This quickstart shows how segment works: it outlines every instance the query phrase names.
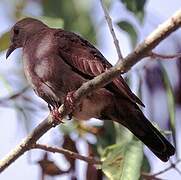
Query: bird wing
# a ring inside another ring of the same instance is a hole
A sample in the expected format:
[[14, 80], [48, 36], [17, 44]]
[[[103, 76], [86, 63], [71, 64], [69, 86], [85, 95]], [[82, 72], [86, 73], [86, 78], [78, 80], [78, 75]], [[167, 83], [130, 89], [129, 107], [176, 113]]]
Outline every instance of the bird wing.
[[[82, 38], [78, 35], [70, 32], [67, 32], [63, 30], [60, 30], [55, 33], [55, 36], [58, 40], [59, 48], [58, 50], [59, 54], [66, 63], [70, 66], [71, 66], [74, 71], [82, 76], [87, 79], [91, 79], [96, 76], [104, 72], [108, 69], [112, 67], [112, 66], [98, 50], [86, 40]], [[119, 76], [106, 86], [106, 88], [118, 95], [128, 99], [133, 102], [141, 105], [144, 106], [144, 105], [138, 97], [133, 93], [132, 92], [124, 80], [121, 76]]]

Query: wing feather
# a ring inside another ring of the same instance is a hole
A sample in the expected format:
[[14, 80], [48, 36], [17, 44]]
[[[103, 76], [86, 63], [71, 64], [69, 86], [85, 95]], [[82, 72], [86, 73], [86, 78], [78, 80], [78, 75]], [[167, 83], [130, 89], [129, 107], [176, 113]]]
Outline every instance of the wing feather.
[[[96, 76], [104, 72], [112, 66], [96, 48], [87, 41], [79, 36], [73, 33], [64, 31], [65, 30], [60, 30], [54, 35], [58, 38], [59, 48], [59, 54], [67, 64], [69, 64], [74, 70], [75, 71], [83, 76], [87, 79], [91, 79]], [[132, 92], [124, 80], [120, 75], [119, 77], [115, 79], [107, 86], [105, 87], [111, 87], [111, 89], [115, 92], [117, 92], [117, 95], [120, 95], [127, 98], [131, 101], [135, 103], [137, 103], [143, 106], [145, 106], [144, 105], [138, 97], [133, 93]]]

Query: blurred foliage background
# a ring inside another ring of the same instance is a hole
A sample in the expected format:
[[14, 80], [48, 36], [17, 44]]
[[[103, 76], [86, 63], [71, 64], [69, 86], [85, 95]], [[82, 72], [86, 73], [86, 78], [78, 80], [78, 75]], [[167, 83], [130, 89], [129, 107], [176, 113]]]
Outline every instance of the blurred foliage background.
[[[80, 122], [76, 119], [68, 122], [56, 129], [57, 133], [51, 135], [51, 143], [81, 154], [81, 149], [85, 149], [86, 154], [103, 160], [103, 164], [102, 169], [98, 166], [83, 164], [87, 167], [82, 170], [82, 179], [93, 180], [102, 180], [105, 176], [109, 179], [139, 179], [142, 172], [149, 173], [154, 165], [150, 163], [153, 157], [151, 153], [147, 151], [143, 151], [143, 144], [139, 141], [129, 132], [123, 127], [110, 121], [101, 122], [94, 120], [87, 122]], [[172, 160], [178, 160], [180, 148], [177, 147], [179, 126], [176, 129], [176, 108], [179, 109], [181, 102], [180, 87], [181, 89], [181, 66], [180, 59], [169, 62], [170, 63], [157, 60], [152, 61], [148, 60], [132, 69], [132, 71], [125, 75], [125, 79], [136, 92], [141, 97], [145, 103], [147, 111], [149, 117], [177, 148], [177, 154]], [[23, 17], [30, 16], [41, 20], [45, 23], [52, 27], [61, 28], [78, 33], [100, 49], [106, 37], [101, 29], [103, 26], [108, 31], [103, 13], [101, 9], [99, 1], [86, 0], [15, 0], [11, 1], [2, 0], [1, 3], [10, 10], [6, 12], [9, 24], [9, 28], [18, 20]], [[23, 129], [28, 133], [41, 118], [49, 112], [45, 103], [35, 96], [25, 79], [22, 67], [20, 50], [10, 59], [17, 59], [17, 61], [8, 62], [8, 66], [1, 68], [0, 77], [1, 94], [0, 105], [4, 108], [11, 108], [15, 109], [17, 116], [17, 123], [21, 125], [21, 130]], [[145, 7], [148, 2], [145, 0], [106, 0], [104, 1], [110, 13], [111, 11], [116, 17], [113, 21], [117, 33], [127, 37], [125, 44], [129, 47], [127, 53], [132, 50], [145, 35], [142, 31], [145, 21], [146, 14]], [[76, 174], [80, 169], [79, 162], [66, 156], [58, 160], [56, 155], [56, 159], [62, 166], [66, 161], [67, 169], [60, 167], [56, 164], [54, 156], [41, 152], [36, 162], [36, 166], [39, 170], [42, 179], [46, 179], [46, 175], [59, 180], [60, 176], [69, 179], [78, 179]], [[167, 48], [171, 46], [171, 54], [181, 51], [181, 45], [178, 39], [178, 33], [164, 43], [170, 46], [163, 46], [157, 49], [159, 53], [167, 52]], [[9, 30], [8, 28], [0, 34], [0, 51], [3, 55], [9, 44]], [[153, 27], [148, 30], [155, 28], [158, 20], [154, 15], [151, 23]], [[110, 60], [111, 63], [116, 63], [117, 56], [114, 50], [114, 61]], [[124, 52], [124, 41], [119, 39]], [[83, 142], [83, 146], [79, 147], [80, 141]], [[124, 13], [118, 8], [124, 9]], [[35, 152], [32, 152], [30, 158], [31, 158]], [[116, 11], [112, 12], [113, 7]], [[112, 45], [109, 49], [114, 48]], [[116, 14], [123, 14], [122, 16]]]

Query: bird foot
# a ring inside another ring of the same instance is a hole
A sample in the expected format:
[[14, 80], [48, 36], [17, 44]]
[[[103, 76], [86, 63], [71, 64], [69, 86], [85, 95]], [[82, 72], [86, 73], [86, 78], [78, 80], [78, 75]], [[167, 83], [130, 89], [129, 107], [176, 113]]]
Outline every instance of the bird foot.
[[[62, 121], [62, 117], [63, 118], [61, 113], [59, 112], [58, 107], [52, 108], [53, 107], [49, 108], [50, 110], [51, 115], [53, 119], [53, 122], [54, 126], [58, 125], [60, 123], [65, 123]], [[50, 107], [49, 104], [48, 107]]]
[[69, 120], [73, 119], [72, 118], [72, 113], [75, 109], [75, 102], [74, 91], [72, 91], [68, 93], [65, 98], [64, 101], [65, 108], [67, 108], [70, 112], [68, 116], [69, 116]]

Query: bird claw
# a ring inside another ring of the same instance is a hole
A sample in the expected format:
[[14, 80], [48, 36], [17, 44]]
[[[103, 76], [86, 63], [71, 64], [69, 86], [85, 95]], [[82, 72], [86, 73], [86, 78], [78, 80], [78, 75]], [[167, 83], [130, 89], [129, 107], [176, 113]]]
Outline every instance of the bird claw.
[[[75, 109], [75, 104], [74, 91], [72, 91], [68, 93], [65, 98], [64, 101], [65, 108], [69, 111], [67, 112], [71, 112], [68, 115], [68, 120], [71, 120], [73, 115], [72, 113]], [[48, 107], [51, 113], [55, 126], [60, 123], [63, 123], [62, 119], [63, 119], [62, 115], [59, 111], [58, 109], [60, 108], [56, 107], [53, 107], [49, 104], [48, 103]]]
[[67, 108], [70, 112], [68, 116], [69, 118], [67, 119], [71, 120], [72, 118], [72, 113], [75, 109], [75, 102], [74, 91], [72, 91], [68, 93], [65, 98], [64, 101], [65, 108]]
[[55, 126], [60, 123], [63, 123], [62, 118], [63, 120], [62, 114], [59, 112], [58, 107], [52, 108], [51, 106], [51, 109], [49, 104], [48, 106], [50, 110], [51, 115], [53, 119], [53, 123], [54, 125]]

